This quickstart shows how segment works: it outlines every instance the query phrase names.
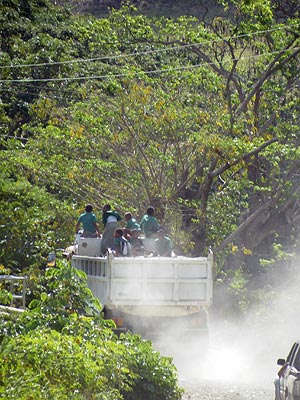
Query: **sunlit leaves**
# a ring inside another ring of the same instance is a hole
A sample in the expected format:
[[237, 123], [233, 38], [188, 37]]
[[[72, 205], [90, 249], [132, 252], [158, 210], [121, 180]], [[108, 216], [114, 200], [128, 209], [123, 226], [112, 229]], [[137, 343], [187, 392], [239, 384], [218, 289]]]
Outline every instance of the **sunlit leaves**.
[[0, 365], [1, 386], [0, 392], [6, 399], [45, 398], [54, 397], [58, 399], [65, 399], [71, 396], [77, 399], [125, 400], [142, 400], [146, 398], [150, 400], [177, 400], [181, 398], [182, 391], [178, 386], [176, 369], [169, 358], [163, 357], [153, 349], [151, 343], [144, 340], [139, 336], [128, 333], [118, 338], [111, 329], [115, 327], [113, 321], [104, 321], [100, 313], [101, 308], [97, 299], [93, 297], [86, 285], [86, 277], [84, 273], [73, 268], [66, 262], [58, 262], [56, 267], [47, 269], [44, 279], [42, 275], [31, 287], [36, 297], [31, 303], [30, 308], [17, 316], [0, 313], [0, 356], [2, 361]]
[[[298, 60], [296, 56], [297, 40], [296, 19], [276, 22], [269, 2], [254, 0], [234, 2], [232, 18], [218, 17], [208, 23], [194, 18], [149, 18], [138, 13], [133, 6], [127, 5], [103, 18], [69, 16], [61, 10], [44, 18], [37, 16], [35, 5], [31, 10], [32, 19], [26, 40], [16, 27], [14, 62], [20, 62], [20, 55], [27, 53], [23, 62], [63, 61], [67, 64], [44, 65], [9, 72], [16, 78], [28, 76], [66, 78], [64, 82], [38, 83], [21, 94], [18, 87], [11, 86], [5, 96], [5, 132], [15, 129], [13, 133], [26, 139], [18, 145], [7, 141], [7, 157], [32, 184], [44, 189], [58, 200], [67, 202], [75, 214], [87, 200], [100, 209], [103, 201], [112, 200], [122, 214], [129, 206], [140, 217], [149, 203], [154, 202], [163, 224], [182, 226], [186, 235], [193, 235], [190, 242], [200, 246], [202, 250], [221, 242], [255, 206], [276, 195], [279, 187], [289, 196], [292, 185], [286, 182], [293, 174], [297, 154], [291, 150], [298, 147], [298, 100], [297, 91]], [[68, 237], [74, 223], [68, 214], [64, 235]], [[27, 117], [19, 129], [12, 116], [21, 114]], [[215, 219], [223, 214], [222, 225], [217, 231]], [[2, 57], [4, 64], [10, 63], [6, 52]]]

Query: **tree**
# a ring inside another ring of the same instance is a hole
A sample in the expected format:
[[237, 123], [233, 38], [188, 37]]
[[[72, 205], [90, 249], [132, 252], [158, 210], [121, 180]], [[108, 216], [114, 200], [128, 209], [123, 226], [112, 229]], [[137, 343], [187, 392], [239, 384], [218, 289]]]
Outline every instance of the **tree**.
[[[277, 193], [285, 193], [290, 208], [297, 203], [293, 199], [296, 187], [290, 188], [291, 179], [295, 179], [294, 165], [298, 158], [296, 147], [298, 140], [295, 134], [298, 121], [293, 117], [298, 105], [294, 95], [297, 89], [299, 71], [297, 65], [299, 51], [297, 46], [298, 38], [295, 21], [287, 20], [288, 26], [274, 26], [270, 4], [239, 2], [234, 5], [240, 9], [235, 14], [241, 17], [235, 24], [219, 19], [210, 24], [201, 25], [194, 19], [181, 18], [175, 21], [161, 19], [156, 22], [156, 29], [152, 30], [147, 21], [141, 30], [141, 17], [124, 16], [124, 11], [111, 13], [111, 20], [122, 42], [130, 47], [139, 46], [140, 51], [153, 43], [158, 47], [155, 67], [147, 56], [132, 63], [135, 69], [142, 68], [137, 80], [130, 82], [125, 76], [121, 81], [121, 88], [116, 81], [114, 95], [108, 98], [104, 92], [96, 93], [101, 100], [100, 104], [94, 100], [96, 120], [86, 113], [87, 104], [76, 104], [76, 125], [92, 133], [92, 142], [100, 145], [96, 152], [101, 160], [108, 159], [103, 168], [117, 189], [122, 182], [126, 182], [126, 194], [140, 192], [144, 187], [147, 202], [157, 202], [159, 209], [165, 208], [181, 212], [185, 231], [192, 230], [197, 254], [210, 245], [214, 245], [216, 251], [222, 250], [232, 237], [232, 230], [249, 215], [249, 224], [243, 223], [235, 236], [250, 225], [253, 217], [271, 207], [276, 210], [282, 200]], [[261, 249], [274, 238], [274, 219], [278, 225], [276, 233], [285, 229], [291, 233], [296, 226], [286, 224], [280, 211], [271, 218], [256, 218], [257, 224], [264, 224], [260, 237], [254, 234], [258, 227], [240, 236], [238, 265], [256, 249]], [[180, 66], [187, 55], [191, 72], [183, 73]], [[157, 74], [155, 69], [161, 70], [166, 65], [172, 65], [171, 73]], [[158, 52], [162, 44], [170, 49], [171, 56]], [[214, 221], [216, 215], [226, 221], [220, 227]], [[285, 162], [278, 162], [278, 156], [289, 153]], [[126, 173], [127, 158], [131, 159], [130, 173]], [[225, 202], [228, 208], [225, 216], [220, 209]], [[111, 192], [110, 196], [123, 203], [116, 193]], [[232, 187], [240, 193], [236, 198], [231, 193]], [[184, 46], [182, 50], [173, 49], [174, 45]], [[226, 202], [229, 192], [233, 201]], [[241, 201], [241, 207], [236, 207], [236, 201]], [[194, 72], [193, 67], [199, 64], [199, 68]], [[137, 74], [134, 69], [128, 76]], [[179, 68], [180, 73], [174, 72], [174, 68]], [[134, 208], [140, 210], [139, 203]]]
[[[57, 82], [47, 81], [47, 89], [72, 88], [72, 95], [61, 99], [50, 96], [49, 91], [31, 105], [31, 122], [22, 128], [30, 139], [22, 151], [23, 164], [35, 166], [32, 176], [34, 183], [53, 194], [59, 185], [57, 199], [66, 199], [77, 211], [84, 198], [92, 199], [96, 205], [105, 200], [115, 202], [123, 212], [128, 208], [139, 216], [150, 202], [154, 205], [162, 222], [176, 233], [178, 248], [196, 255], [203, 253], [211, 246], [219, 258], [219, 269], [239, 268], [245, 262], [252, 267], [255, 252], [257, 268], [260, 259], [273, 257], [273, 243], [288, 247], [296, 238], [299, 227], [297, 218], [298, 180], [298, 116], [299, 100], [297, 94], [299, 79], [299, 19], [298, 15], [279, 20], [269, 1], [235, 1], [228, 7], [230, 18], [217, 18], [200, 21], [196, 18], [180, 17], [176, 19], [144, 17], [130, 5], [114, 11], [106, 18], [78, 17], [69, 20], [68, 30], [73, 34], [76, 58], [72, 60], [72, 68], [61, 69]], [[79, 62], [78, 56], [86, 58], [85, 62]]]

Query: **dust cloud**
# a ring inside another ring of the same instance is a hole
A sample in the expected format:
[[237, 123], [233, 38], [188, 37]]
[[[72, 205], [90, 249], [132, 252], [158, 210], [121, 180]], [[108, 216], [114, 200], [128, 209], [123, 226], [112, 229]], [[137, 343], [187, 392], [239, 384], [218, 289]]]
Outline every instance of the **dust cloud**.
[[235, 383], [253, 384], [272, 389], [274, 380], [280, 367], [277, 366], [277, 359], [286, 357], [294, 341], [300, 340], [300, 262], [289, 267], [285, 267], [279, 270], [266, 273], [264, 285], [266, 295], [263, 302], [252, 308], [244, 318], [236, 321], [225, 320], [211, 313], [209, 331], [209, 345], [204, 348], [197, 342], [190, 342], [188, 348], [182, 343], [174, 343], [167, 355], [172, 356], [180, 377], [184, 379], [198, 379], [220, 381]]

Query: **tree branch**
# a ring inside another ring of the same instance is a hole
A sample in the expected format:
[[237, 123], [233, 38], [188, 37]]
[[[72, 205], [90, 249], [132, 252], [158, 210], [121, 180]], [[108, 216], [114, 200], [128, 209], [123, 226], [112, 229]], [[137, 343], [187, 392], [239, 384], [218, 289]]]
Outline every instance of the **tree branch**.
[[262, 145], [255, 149], [250, 152], [249, 152], [244, 155], [239, 159], [235, 160], [231, 163], [227, 162], [226, 164], [222, 166], [218, 169], [209, 173], [211, 177], [215, 177], [220, 175], [225, 171], [233, 166], [238, 164], [240, 161], [244, 160], [244, 161], [257, 154], [270, 145], [278, 141], [278, 138], [273, 138], [268, 141], [262, 144]]
[[274, 201], [274, 199], [272, 199], [267, 202], [260, 207], [253, 213], [233, 232], [218, 246], [212, 249], [214, 253], [220, 252], [222, 250], [230, 243], [234, 241], [237, 237], [241, 235], [241, 234], [258, 216], [260, 214], [268, 208]]
[[[286, 58], [280, 62], [279, 61], [280, 57], [282, 56], [282, 52], [277, 55], [274, 59], [269, 65], [266, 70], [261, 76], [247, 96], [239, 107], [236, 111], [235, 116], [236, 118], [240, 116], [247, 108], [248, 104], [252, 98], [263, 85], [272, 74], [276, 71], [283, 67], [283, 65], [293, 58], [297, 56], [300, 51], [300, 48], [296, 48], [294, 52]], [[290, 44], [284, 49], [284, 51], [293, 50], [291, 47], [294, 41]]]

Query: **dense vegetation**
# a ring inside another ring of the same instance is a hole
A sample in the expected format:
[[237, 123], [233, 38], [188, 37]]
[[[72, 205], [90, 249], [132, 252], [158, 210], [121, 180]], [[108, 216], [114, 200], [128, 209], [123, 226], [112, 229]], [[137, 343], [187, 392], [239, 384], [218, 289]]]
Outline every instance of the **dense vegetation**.
[[30, 399], [61, 399], [142, 400], [146, 398], [150, 400], [180, 400], [181, 392], [177, 385], [177, 377], [175, 368], [170, 359], [162, 356], [152, 348], [151, 342], [143, 340], [138, 335], [124, 334], [118, 338], [112, 333], [113, 321], [103, 321], [100, 315], [101, 307], [86, 286], [85, 276], [67, 263], [60, 263], [57, 268], [49, 268], [44, 277], [40, 276], [35, 285], [35, 298], [23, 314], [0, 314], [0, 398], [21, 400]]
[[[217, 262], [217, 273], [242, 270], [253, 275], [297, 244], [299, 229], [298, 177], [299, 157], [299, 12], [296, 2], [289, 2], [290, 8], [280, 9], [276, 1], [234, 1], [230, 3], [230, 18], [218, 17], [208, 20], [182, 16], [177, 19], [149, 17], [139, 14], [129, 5], [113, 11], [105, 18], [74, 15], [43, 0], [12, 2], [1, 0], [1, 155], [1, 261], [5, 267], [25, 270], [39, 265], [50, 249], [63, 247], [72, 239], [76, 218], [86, 202], [94, 203], [98, 216], [104, 202], [111, 202], [121, 214], [130, 209], [138, 219], [149, 204], [155, 205], [160, 220], [172, 236], [178, 252], [198, 255], [213, 247]], [[228, 7], [224, 1], [224, 15]]]
[[[101, 18], [85, 14], [75, 14], [46, 0], [0, 0], [0, 26], [1, 36], [0, 59], [0, 159], [0, 263], [2, 272], [25, 273], [31, 278], [28, 293], [32, 309], [27, 311], [12, 324], [10, 320], [1, 327], [3, 360], [1, 378], [14, 399], [14, 385], [19, 385], [24, 363], [28, 363], [22, 393], [39, 388], [46, 381], [45, 398], [57, 395], [55, 390], [72, 390], [78, 394], [77, 398], [88, 398], [84, 388], [95, 386], [95, 390], [105, 390], [107, 399], [140, 399], [144, 394], [133, 395], [135, 390], [144, 390], [142, 376], [152, 376], [149, 391], [154, 383], [151, 367], [157, 364], [160, 369], [158, 379], [169, 375], [157, 398], [176, 399], [179, 395], [171, 364], [151, 351], [150, 345], [133, 336], [118, 339], [94, 316], [90, 319], [83, 295], [80, 306], [67, 312], [62, 299], [50, 304], [42, 282], [46, 255], [51, 250], [65, 247], [73, 238], [76, 219], [86, 203], [91, 201], [99, 218], [103, 203], [110, 202], [122, 215], [129, 210], [139, 219], [149, 204], [155, 206], [157, 216], [172, 237], [177, 253], [193, 255], [205, 254], [210, 246], [215, 253], [217, 282], [228, 286], [239, 311], [244, 310], [254, 295], [246, 292], [255, 278], [295, 252], [299, 246], [299, 139], [299, 5], [297, 0], [287, 2], [274, 0], [238, 0], [218, 2], [218, 12], [205, 12], [205, 1], [201, 2], [203, 12], [174, 18], [144, 15], [128, 3]], [[71, 347], [74, 355], [74, 364], [66, 355], [65, 362], [70, 366], [64, 379], [74, 386], [61, 388], [56, 375], [57, 353], [67, 354]], [[45, 335], [53, 362], [48, 369], [39, 369], [37, 354], [43, 349]], [[87, 377], [79, 366], [86, 360], [93, 373]], [[150, 371], [144, 371], [145, 363], [142, 354], [147, 354]], [[22, 358], [25, 348], [33, 355], [29, 360]], [[104, 371], [102, 362], [111, 360], [110, 369]], [[82, 373], [78, 382], [72, 380], [79, 368]], [[128, 354], [138, 354], [135, 365]], [[109, 374], [113, 368], [117, 372], [116, 380]], [[95, 352], [100, 355], [95, 359], [86, 356]], [[9, 294], [2, 292], [1, 303]], [[16, 370], [14, 377], [7, 373]], [[90, 398], [98, 398], [91, 391]], [[170, 387], [176, 391], [170, 396]], [[85, 333], [91, 338], [87, 343]]]

